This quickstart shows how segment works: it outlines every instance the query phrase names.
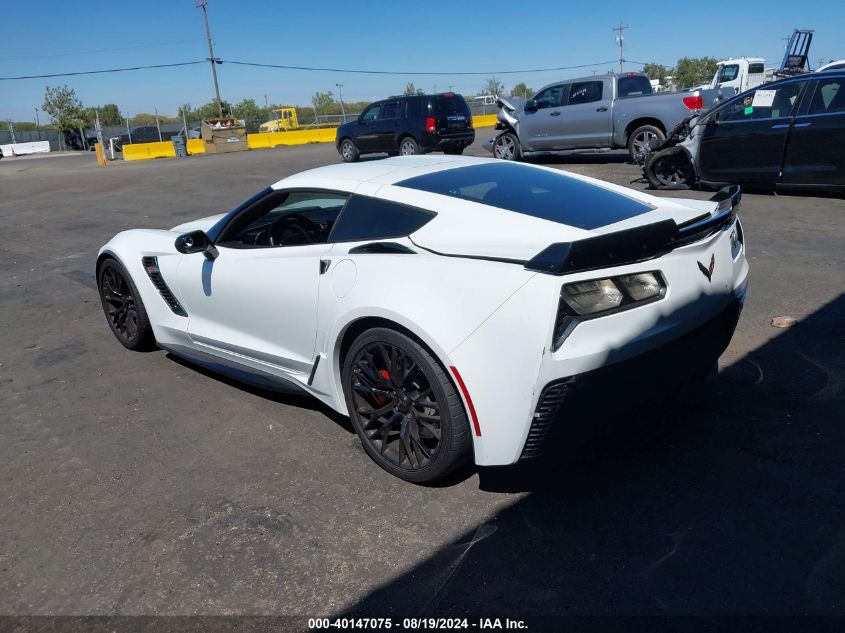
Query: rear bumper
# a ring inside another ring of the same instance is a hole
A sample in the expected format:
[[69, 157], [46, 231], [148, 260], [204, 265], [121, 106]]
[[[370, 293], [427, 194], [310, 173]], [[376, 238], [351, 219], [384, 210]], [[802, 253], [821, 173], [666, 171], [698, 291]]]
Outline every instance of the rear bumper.
[[[649, 377], [649, 392], [670, 387], [678, 366], [670, 362], [665, 369], [660, 366], [661, 354], [653, 354], [676, 341], [699, 338], [691, 332], [711, 332], [705, 327], [736, 302], [743, 303], [747, 284], [748, 265], [743, 248], [733, 255], [729, 230], [722, 230], [704, 240], [680, 247], [660, 257], [643, 262], [559, 276], [537, 273], [462, 343], [449, 352], [449, 363], [459, 368], [473, 400], [482, 432], [474, 438], [475, 461], [480, 465], [508, 465], [520, 460], [538, 410], [554, 404], [546, 390], [550, 385], [592, 383], [592, 376], [615, 375], [621, 385], [644, 374]], [[555, 337], [561, 288], [564, 283], [651, 271], [659, 272], [668, 286], [662, 299], [596, 318], [578, 319], [561, 339]], [[710, 353], [702, 361], [694, 356], [683, 362], [682, 368], [707, 366], [722, 353], [730, 337], [723, 340], [706, 337], [702, 347]], [[615, 387], [601, 393], [592, 406], [618, 400]], [[702, 273], [701, 266], [711, 261], [716, 262], [710, 279]], [[568, 389], [557, 387], [557, 397], [569, 397]], [[566, 399], [566, 417], [574, 416]], [[642, 358], [659, 360], [637, 361]]]
[[468, 129], [452, 132], [443, 132], [436, 134], [425, 134], [421, 144], [425, 151], [440, 151], [450, 149], [462, 149], [472, 144], [475, 139], [475, 131], [472, 127]]
[[568, 422], [585, 419], [594, 414], [597, 403], [601, 403], [602, 414], [612, 412], [612, 403], [625, 407], [642, 401], [644, 393], [650, 396], [669, 393], [686, 381], [710, 367], [726, 349], [734, 333], [744, 303], [744, 293], [715, 316], [688, 333], [632, 358], [607, 366], [553, 381], [545, 385], [538, 399], [529, 431], [520, 456], [521, 461], [541, 456], [554, 435], [564, 432]]

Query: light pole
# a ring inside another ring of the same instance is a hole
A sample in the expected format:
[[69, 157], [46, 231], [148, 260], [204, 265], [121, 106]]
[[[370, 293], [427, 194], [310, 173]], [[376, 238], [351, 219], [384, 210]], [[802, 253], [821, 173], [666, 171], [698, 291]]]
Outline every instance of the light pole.
[[209, 51], [211, 68], [212, 72], [219, 118], [223, 118], [222, 102], [220, 96], [217, 74], [216, 73], [216, 60], [213, 49], [212, 42], [206, 8], [207, 0], [198, 0], [195, 6], [202, 9]]
[[342, 97], [342, 91], [343, 83], [336, 83], [338, 90], [339, 99], [341, 107], [343, 119], [344, 123], [346, 123], [345, 109]]

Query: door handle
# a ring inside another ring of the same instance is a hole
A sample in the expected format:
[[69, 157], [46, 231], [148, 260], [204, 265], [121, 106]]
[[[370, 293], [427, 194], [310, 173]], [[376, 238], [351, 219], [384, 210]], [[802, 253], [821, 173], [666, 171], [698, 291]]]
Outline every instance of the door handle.
[[595, 110], [598, 112], [605, 112], [609, 109], [605, 106], [602, 106], [598, 108]]
[[[787, 124], [776, 124], [771, 126], [771, 129], [783, 129], [788, 128], [790, 124], [786, 123]], [[796, 127], [798, 127], [797, 124]]]
[[560, 116], [561, 113], [557, 111], [550, 113], [550, 116]]
[[804, 123], [797, 123], [792, 127], [799, 128], [804, 128], [808, 127], [812, 125], [812, 122], [808, 122]]

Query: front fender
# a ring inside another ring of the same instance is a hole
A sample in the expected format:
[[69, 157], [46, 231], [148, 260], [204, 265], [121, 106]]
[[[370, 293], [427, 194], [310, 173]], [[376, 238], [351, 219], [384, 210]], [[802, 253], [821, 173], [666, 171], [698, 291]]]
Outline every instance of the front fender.
[[188, 318], [174, 313], [164, 300], [142, 265], [142, 257], [156, 257], [161, 275], [179, 301], [183, 302], [177, 284], [173, 282], [179, 262], [183, 256], [175, 250], [174, 244], [177, 233], [165, 230], [143, 229], [135, 229], [122, 232], [115, 236], [100, 249], [97, 261], [100, 262], [102, 257], [111, 257], [119, 261], [129, 274], [141, 297], [157, 342], [162, 345], [173, 344], [184, 344], [187, 330]]

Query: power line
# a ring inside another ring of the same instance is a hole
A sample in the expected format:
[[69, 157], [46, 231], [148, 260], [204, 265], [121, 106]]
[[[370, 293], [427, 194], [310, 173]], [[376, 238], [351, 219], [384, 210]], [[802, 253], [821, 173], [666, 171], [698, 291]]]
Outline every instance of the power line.
[[286, 70], [319, 71], [358, 74], [381, 75], [397, 75], [412, 76], [416, 75], [435, 76], [461, 76], [522, 74], [557, 71], [584, 68], [614, 63], [615, 60], [590, 63], [586, 64], [548, 68], [515, 70], [483, 71], [436, 72], [428, 71], [396, 71], [352, 69], [282, 65], [228, 60], [222, 60], [222, 63], [247, 66], [280, 69]]
[[[335, 72], [341, 73], [377, 75], [412, 76], [416, 75], [433, 76], [465, 76], [526, 74], [570, 70], [600, 66], [614, 63], [615, 60], [596, 62], [585, 64], [545, 68], [489, 71], [446, 71], [442, 72], [426, 71], [397, 71], [354, 69], [282, 65], [240, 61], [226, 60], [215, 58], [216, 63], [287, 70]], [[163, 68], [180, 67], [201, 64], [211, 61], [207, 59], [195, 61], [105, 69], [34, 75], [0, 77], [0, 81], [50, 78], [100, 74]]]
[[36, 75], [8, 77], [0, 77], [0, 81], [32, 79], [50, 78], [72, 76], [100, 74], [151, 69], [177, 67], [200, 64], [204, 64], [207, 60], [194, 61], [175, 63], [151, 65], [98, 70], [82, 71], [59, 73]]

